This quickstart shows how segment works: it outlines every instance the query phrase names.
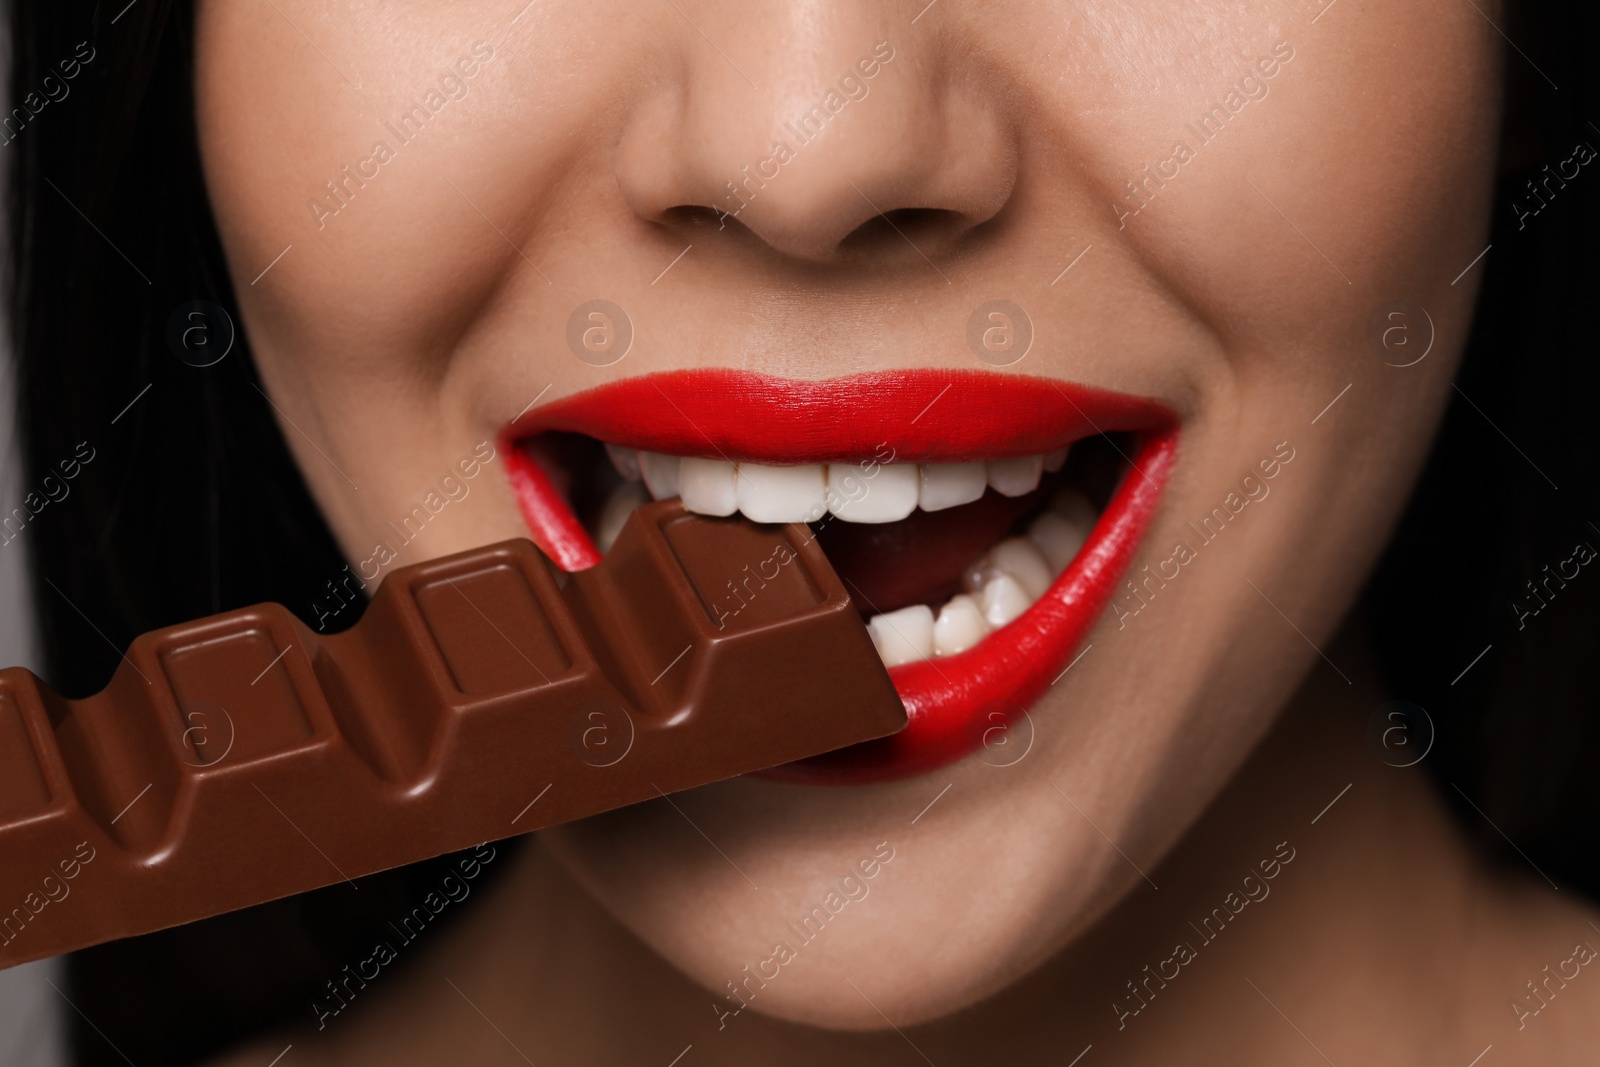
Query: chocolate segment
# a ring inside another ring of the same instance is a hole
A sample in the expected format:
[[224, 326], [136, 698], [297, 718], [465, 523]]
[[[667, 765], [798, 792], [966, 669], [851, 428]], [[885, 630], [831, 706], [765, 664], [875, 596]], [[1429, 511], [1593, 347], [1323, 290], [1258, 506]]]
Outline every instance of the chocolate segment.
[[884, 736], [905, 726], [905, 712], [849, 597], [804, 525], [773, 526], [691, 515], [674, 499], [638, 508], [601, 565], [560, 579], [530, 541], [515, 540], [399, 569], [386, 578], [355, 628], [329, 637], [313, 633], [278, 604], [257, 605], [137, 637], [105, 691], [81, 700], [65, 700], [20, 667], [0, 671], [0, 968], [195, 920]]

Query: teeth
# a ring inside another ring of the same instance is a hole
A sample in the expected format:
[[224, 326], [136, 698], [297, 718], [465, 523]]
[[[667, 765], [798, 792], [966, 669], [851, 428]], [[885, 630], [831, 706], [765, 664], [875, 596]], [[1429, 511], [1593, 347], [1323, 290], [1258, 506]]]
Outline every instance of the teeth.
[[884, 523], [898, 521], [907, 517], [917, 507], [919, 492], [918, 464], [879, 464], [870, 476], [853, 464], [829, 464], [827, 500], [830, 511], [842, 520], [861, 523]]
[[1092, 528], [1092, 522], [1087, 525], [1054, 510], [1042, 514], [1030, 525], [1027, 536], [1043, 555], [1053, 571], [1060, 572], [1075, 557]]
[[891, 667], [906, 663], [930, 658], [934, 652], [934, 638], [935, 622], [931, 609], [925, 605], [914, 605], [889, 613], [875, 616], [868, 621], [868, 630], [885, 665]]
[[[1014, 621], [1042, 596], [1054, 580], [1073, 560], [1099, 518], [1092, 503], [1077, 489], [1064, 489], [1053, 497], [1049, 510], [1038, 516], [1028, 528], [1027, 536], [1008, 538], [996, 544], [965, 571], [961, 582], [966, 592], [952, 598], [937, 610], [919, 605], [869, 619], [868, 628], [886, 665], [893, 666], [919, 659], [955, 655], [974, 646], [990, 633]], [[926, 638], [932, 652], [922, 653]]]
[[678, 472], [678, 491], [685, 508], [703, 515], [728, 516], [738, 509], [739, 504], [736, 484], [737, 474], [734, 464], [720, 460], [686, 457], [680, 460]]
[[954, 655], [975, 645], [991, 631], [978, 605], [969, 595], [958, 595], [950, 600], [940, 612], [934, 626], [934, 652], [936, 656]]
[[679, 470], [680, 462], [678, 457], [639, 450], [637, 457], [643, 479], [653, 498], [658, 500], [679, 496]]
[[[825, 478], [824, 466], [819, 464], [783, 467], [764, 466], [742, 462], [738, 467], [736, 492], [738, 510], [753, 521], [768, 523], [802, 522], [818, 520], [826, 511]], [[685, 495], [685, 507], [692, 507]]]
[[[1065, 459], [1065, 448], [1049, 454], [965, 463], [885, 464], [832, 463], [780, 467], [676, 457], [607, 445], [608, 455], [625, 480], [641, 476], [656, 500], [680, 494], [688, 510], [721, 516], [737, 510], [758, 523], [816, 521], [826, 511], [847, 522], [886, 523], [905, 519], [913, 510], [938, 511], [977, 501], [989, 486], [1007, 496], [1018, 497], [1036, 490], [1044, 470], [1058, 470]], [[698, 471], [693, 488], [682, 492], [690, 468]], [[726, 492], [730, 474], [734, 490], [731, 499]]]
[[[815, 522], [829, 512], [843, 521], [887, 524], [907, 518], [913, 510], [939, 511], [978, 501], [988, 489], [1015, 498], [1036, 491], [1044, 473], [1061, 471], [1070, 453], [1065, 447], [1046, 454], [965, 463], [891, 464], [850, 462], [777, 466], [667, 455], [606, 444], [607, 453], [624, 481], [603, 505], [596, 527], [596, 543], [603, 553], [609, 549], [632, 510], [645, 500], [639, 478], [655, 500], [679, 495], [688, 511], [724, 517], [737, 511], [753, 521], [766, 523]], [[964, 592], [940, 606], [914, 605], [868, 619], [868, 630], [884, 664], [892, 666], [965, 652], [1027, 611], [1074, 560], [1099, 518], [1094, 505], [1078, 490], [1066, 487], [1055, 494], [1047, 510], [1034, 518], [1023, 537], [1009, 537], [994, 545], [961, 576]]]
[[1003, 574], [1011, 577], [1033, 600], [1044, 593], [1053, 580], [1054, 574], [1046, 558], [1032, 541], [1022, 538], [1011, 538], [998, 543], [967, 568], [963, 575], [962, 586], [968, 594], [979, 595], [998, 576]]
[[641, 477], [641, 473], [638, 454], [636, 450], [615, 445], [608, 442], [604, 445], [607, 454], [615, 468], [625, 481], [638, 481]]
[[[595, 523], [595, 542], [602, 553], [608, 552], [632, 511], [648, 499], [679, 496], [688, 511], [724, 517], [737, 512], [762, 523], [815, 522], [827, 512], [846, 522], [885, 523], [902, 520], [919, 507], [930, 513], [978, 501], [989, 488], [1014, 498], [1036, 491], [1044, 473], [1061, 471], [1069, 457], [1068, 447], [1046, 454], [964, 463], [893, 464], [844, 462], [780, 467], [655, 453], [606, 443], [605, 450], [623, 481], [606, 500]], [[914, 605], [868, 619], [868, 632], [886, 666], [963, 653], [1025, 613], [1077, 556], [1099, 518], [1095, 505], [1076, 488], [1062, 488], [1027, 528], [1025, 536], [1007, 538], [990, 547], [962, 576], [963, 592], [940, 606]]]
[[[746, 463], [735, 465], [722, 461], [692, 460], [697, 464], [717, 462], [723, 467], [737, 467], [736, 509], [758, 522], [815, 521], [825, 508], [846, 521], [881, 523], [902, 520], [918, 507], [931, 512], [975, 502], [989, 486], [1005, 496], [1020, 497], [1037, 489], [1043, 473], [1060, 471], [1070, 451], [1063, 447], [1047, 454], [962, 463], [874, 464], [866, 471], [857, 463], [817, 464], [777, 467]], [[605, 451], [624, 481], [644, 480], [655, 500], [680, 495], [681, 458], [605, 443]], [[716, 479], [718, 509], [725, 507], [720, 470]], [[700, 510], [693, 499], [685, 499], [687, 509]], [[731, 514], [721, 509], [709, 514]]]
[[632, 511], [650, 498], [645, 488], [639, 481], [626, 481], [614, 489], [603, 505], [595, 526], [595, 544], [602, 554], [608, 553]]
[[1027, 594], [1030, 602], [1043, 594], [1053, 581], [1054, 573], [1045, 557], [1032, 541], [1025, 538], [1010, 538], [995, 545], [986, 556], [996, 570], [1013, 578]]
[[987, 461], [987, 483], [1001, 494], [1012, 497], [1021, 496], [1037, 488], [1042, 472], [1043, 456], [1035, 455]]
[[918, 503], [922, 510], [931, 512], [976, 501], [983, 495], [987, 484], [986, 464], [982, 462], [920, 465], [921, 484]]
[[1028, 594], [1016, 579], [1007, 574], [1001, 573], [992, 578], [982, 589], [982, 608], [985, 620], [992, 629], [998, 629], [1013, 621], [1026, 611], [1032, 602]]

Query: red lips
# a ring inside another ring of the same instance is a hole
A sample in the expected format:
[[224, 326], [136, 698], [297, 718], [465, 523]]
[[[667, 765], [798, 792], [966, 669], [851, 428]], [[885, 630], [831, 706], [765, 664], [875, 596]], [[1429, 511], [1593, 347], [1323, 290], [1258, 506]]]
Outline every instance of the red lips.
[[[908, 713], [908, 727], [894, 736], [766, 772], [768, 776], [807, 782], [867, 782], [922, 772], [969, 754], [983, 744], [986, 733], [1020, 715], [1056, 678], [1104, 608], [1148, 526], [1176, 456], [1176, 419], [1154, 401], [1047, 379], [979, 372], [913, 371], [882, 372], [818, 381], [801, 381], [727, 370], [699, 370], [643, 376], [581, 393], [531, 412], [506, 431], [511, 440], [555, 429], [654, 452], [778, 465], [861, 459], [887, 444], [897, 462], [954, 462], [1045, 453], [1096, 433], [1137, 431], [1139, 444], [1130, 470], [1077, 557], [1025, 614], [964, 653], [895, 667], [889, 671]], [[516, 446], [502, 452], [535, 543], [567, 570], [584, 569], [598, 561], [598, 552], [544, 471]]]

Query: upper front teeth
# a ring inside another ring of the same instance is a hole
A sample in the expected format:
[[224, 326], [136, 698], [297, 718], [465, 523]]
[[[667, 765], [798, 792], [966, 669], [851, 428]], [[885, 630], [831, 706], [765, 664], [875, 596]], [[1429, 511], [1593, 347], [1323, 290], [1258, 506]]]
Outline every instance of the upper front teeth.
[[[637, 468], [653, 498], [664, 499], [679, 495], [679, 457], [640, 451], [637, 455]], [[616, 463], [625, 480], [631, 478], [622, 463]], [[617, 462], [617, 455], [612, 453], [613, 462]]]
[[[829, 464], [828, 469], [828, 511], [846, 521], [862, 523], [887, 523], [906, 518], [918, 506], [920, 481], [916, 464], [878, 464], [870, 477], [852, 464]], [[820, 518], [819, 514], [811, 514], [810, 519]], [[685, 506], [692, 509], [693, 505], [685, 500]]]
[[[822, 467], [815, 465], [791, 467], [766, 467], [749, 464], [736, 465], [716, 460], [721, 468], [730, 472], [735, 483], [738, 510], [753, 521], [773, 523], [803, 521], [806, 516], [820, 515], [825, 506], [826, 494], [825, 473]], [[684, 486], [683, 491], [685, 507], [698, 512], [700, 495]]]
[[975, 501], [982, 496], [987, 485], [986, 463], [981, 462], [919, 465], [921, 480], [919, 506], [926, 511], [934, 511]]
[[1049, 454], [964, 463], [895, 464], [878, 462], [817, 464], [778, 467], [662, 454], [606, 446], [618, 471], [628, 480], [642, 478], [655, 499], [678, 495], [688, 511], [725, 517], [737, 510], [753, 521], [769, 523], [815, 521], [829, 513], [849, 522], [884, 523], [904, 519], [917, 507], [930, 512], [976, 501], [989, 487], [1006, 496], [1019, 496], [1037, 489], [1042, 471], [1058, 469], [1065, 459], [1065, 448]]
[[1024, 495], [1037, 487], [1040, 480], [1044, 456], [1035, 455], [987, 461], [987, 483], [1001, 494], [1014, 497]]
[[[736, 471], [733, 465], [720, 461], [689, 457], [682, 459], [679, 464], [677, 481], [679, 494], [688, 508], [690, 498], [696, 503], [689, 509], [705, 515], [728, 516], [738, 509], [740, 504], [736, 481]], [[656, 463], [653, 455], [650, 463]]]

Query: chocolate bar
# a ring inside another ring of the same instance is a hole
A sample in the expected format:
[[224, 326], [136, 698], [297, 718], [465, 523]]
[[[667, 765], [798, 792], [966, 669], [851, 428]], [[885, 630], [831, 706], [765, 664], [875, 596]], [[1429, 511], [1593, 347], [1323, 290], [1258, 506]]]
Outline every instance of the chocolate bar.
[[64, 699], [23, 668], [0, 670], [0, 968], [225, 912], [884, 736], [904, 727], [906, 715], [855, 607], [806, 527], [700, 517], [670, 499], [638, 508], [602, 564], [561, 576], [529, 541], [514, 540], [395, 570], [381, 585], [358, 624], [341, 634], [316, 635], [277, 603], [255, 606], [140, 635], [106, 689], [82, 700]]

